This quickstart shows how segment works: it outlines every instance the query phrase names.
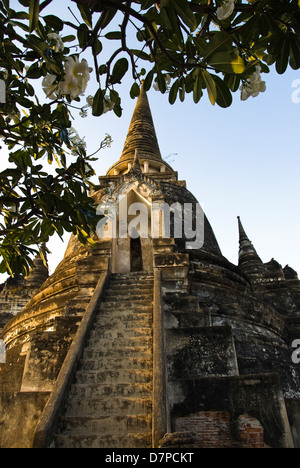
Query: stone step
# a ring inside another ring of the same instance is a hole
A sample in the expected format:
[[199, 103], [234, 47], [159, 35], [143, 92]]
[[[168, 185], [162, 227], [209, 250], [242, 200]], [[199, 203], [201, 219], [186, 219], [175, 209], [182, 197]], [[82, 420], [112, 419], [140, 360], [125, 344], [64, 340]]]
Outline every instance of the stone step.
[[101, 301], [99, 309], [101, 311], [109, 309], [115, 309], [116, 311], [123, 310], [131, 310], [142, 309], [146, 307], [153, 307], [153, 299], [143, 298], [131, 296], [130, 298], [129, 296], [118, 301], [116, 297], [110, 299], [108, 298]]
[[124, 328], [128, 328], [132, 326], [136, 327], [137, 326], [144, 328], [151, 327], [152, 323], [153, 311], [153, 307], [145, 307], [141, 310], [140, 308], [135, 310], [129, 309], [131, 310], [123, 309], [118, 310], [110, 309], [103, 310], [100, 312], [101, 316], [100, 320], [100, 314], [94, 322], [95, 325], [103, 324], [104, 326], [111, 323], [124, 323]]
[[[93, 347], [87, 348], [85, 350], [86, 354], [84, 354], [84, 358], [90, 356], [89, 359], [98, 358], [108, 358], [111, 356], [115, 358], [116, 356], [123, 357], [133, 357], [148, 358], [152, 356], [152, 347], [146, 346], [137, 346], [122, 348], [115, 348], [105, 349], [102, 344], [98, 344]], [[91, 355], [88, 353], [89, 351], [96, 354]]]
[[154, 280], [154, 276], [150, 274], [111, 274], [110, 278], [110, 282], [114, 282], [115, 281], [119, 282], [120, 281], [134, 281], [139, 282], [148, 281], [152, 281]]
[[148, 346], [152, 348], [152, 336], [143, 336], [123, 338], [113, 340], [109, 338], [104, 338], [100, 335], [94, 334], [89, 339], [86, 347], [87, 349], [100, 350], [104, 349], [106, 351], [112, 350], [117, 351], [121, 350], [131, 349], [137, 347], [139, 348]]
[[109, 282], [108, 287], [110, 287], [116, 284], [134, 284], [138, 286], [141, 285], [147, 285], [154, 284], [154, 278], [150, 276], [138, 277], [130, 277], [122, 276], [118, 277], [112, 276], [114, 277], [111, 277]]
[[147, 398], [152, 391], [152, 382], [140, 384], [135, 384], [129, 385], [124, 383], [114, 384], [72, 384], [70, 392], [70, 397], [73, 398], [101, 398], [111, 397], [115, 398], [124, 397], [143, 398]]
[[113, 434], [99, 435], [88, 435], [83, 437], [82, 435], [55, 435], [55, 446], [58, 448], [129, 448], [152, 448], [152, 435], [149, 433], [143, 434], [129, 434], [117, 435]]
[[108, 384], [112, 383], [115, 384], [124, 383], [129, 384], [144, 383], [148, 383], [152, 381], [152, 370], [116, 370], [112, 367], [111, 369], [99, 371], [91, 371], [81, 370], [76, 373], [76, 382], [80, 384]]
[[117, 296], [119, 302], [121, 303], [129, 301], [143, 301], [152, 302], [153, 300], [153, 295], [154, 294], [143, 291], [137, 293], [137, 291], [131, 292], [127, 290], [128, 291], [122, 291], [122, 293], [119, 292], [121, 291], [115, 290], [116, 291], [107, 292], [101, 302], [115, 302]]
[[126, 367], [127, 370], [152, 370], [153, 366], [152, 357], [145, 359], [138, 357], [123, 357], [122, 359], [120, 356], [114, 358], [112, 357], [108, 359], [104, 360], [103, 358], [97, 359], [82, 359], [80, 363], [80, 371], [105, 371], [113, 369], [116, 370], [122, 369]]
[[153, 294], [153, 284], [152, 282], [142, 283], [137, 284], [133, 281], [132, 283], [125, 283], [127, 282], [119, 283], [114, 283], [109, 285], [104, 293], [109, 292], [118, 291], [118, 293], [122, 293], [127, 291], [133, 291], [137, 293], [143, 292], [146, 293]]
[[100, 398], [80, 399], [78, 398], [68, 399], [66, 406], [66, 416], [91, 417], [95, 415], [108, 415], [121, 416], [129, 414], [150, 414], [152, 410], [152, 398], [135, 398], [127, 397], [129, 398], [122, 397], [124, 398]]
[[103, 325], [117, 323], [121, 322], [128, 325], [134, 325], [142, 323], [146, 321], [149, 327], [152, 323], [153, 307], [145, 307], [141, 310], [140, 308], [133, 311], [132, 309], [117, 310], [113, 310], [109, 309], [99, 311], [99, 313], [94, 322], [95, 326], [103, 324]]
[[107, 293], [109, 294], [114, 292], [121, 295], [131, 291], [137, 294], [143, 293], [151, 295], [153, 295], [153, 285], [152, 283], [142, 284], [136, 284], [134, 281], [133, 283], [129, 283], [113, 284], [108, 287], [105, 292], [104, 295]]
[[79, 317], [83, 316], [92, 296], [79, 296], [74, 299], [70, 300], [67, 305], [67, 315], [73, 315]]
[[113, 273], [110, 278], [111, 280], [123, 278], [126, 279], [134, 278], [133, 279], [137, 278], [142, 279], [146, 279], [150, 278], [153, 279], [154, 277], [153, 273], [139, 272], [132, 272], [128, 273]]
[[113, 308], [106, 308], [104, 302], [101, 307], [99, 303], [98, 310], [96, 318], [95, 316], [94, 324], [98, 324], [102, 322], [106, 323], [107, 319], [114, 320], [119, 320], [134, 321], [141, 320], [144, 318], [152, 318], [153, 312], [153, 305], [139, 306], [140, 307], [131, 308], [127, 306], [121, 306]]
[[123, 434], [127, 432], [134, 433], [139, 433], [152, 432], [152, 419], [151, 415], [125, 415], [123, 416], [110, 416], [101, 418], [89, 417], [75, 417], [65, 416], [62, 418], [61, 425], [65, 434], [71, 433], [78, 435], [99, 434], [99, 435], [108, 433]]
[[75, 309], [75, 310], [83, 307], [84, 309], [90, 301], [91, 300], [91, 296], [89, 295], [78, 295], [80, 296], [76, 296], [75, 298], [68, 301], [67, 306], [69, 308]]
[[91, 338], [98, 337], [102, 339], [104, 338], [113, 340], [117, 340], [122, 338], [145, 337], [152, 337], [152, 328], [148, 327], [143, 327], [139, 328], [137, 327], [128, 328], [123, 326], [120, 320], [120, 326], [116, 327], [115, 325], [110, 323], [105, 326], [100, 324], [100, 323], [96, 326], [94, 326], [90, 336]]
[[[105, 294], [115, 292], [117, 291], [122, 294], [128, 292], [128, 284], [124, 283], [122, 285], [118, 282], [113, 282], [115, 283], [110, 283], [106, 289]], [[134, 286], [134, 290], [136, 293], [143, 292], [147, 293], [146, 292], [150, 294], [153, 293], [153, 282], [146, 282], [148, 283], [136, 284]]]
[[102, 317], [108, 314], [111, 318], [115, 317], [120, 318], [125, 316], [129, 316], [129, 320], [136, 315], [139, 315], [144, 313], [153, 314], [153, 304], [146, 301], [143, 303], [132, 303], [130, 302], [126, 303], [106, 302], [102, 302], [98, 308], [99, 314]]
[[138, 287], [142, 287], [145, 285], [153, 286], [154, 281], [153, 278], [114, 278], [116, 279], [111, 279], [108, 287], [113, 287], [116, 285], [123, 286], [128, 285], [126, 286], [131, 286], [133, 285]]
[[127, 349], [122, 352], [118, 349], [115, 353], [113, 350], [108, 350], [106, 351], [102, 349], [98, 350], [85, 348], [83, 355], [83, 359], [98, 360], [104, 359], [102, 358], [113, 360], [118, 359], [123, 362], [129, 359], [138, 358], [147, 360], [152, 358], [152, 350], [148, 347], [141, 348], [133, 348]]
[[[97, 330], [101, 333], [108, 333], [106, 334], [114, 333], [123, 332], [127, 335], [133, 332], [135, 337], [135, 330], [149, 330], [149, 334], [152, 334], [152, 313], [144, 314], [132, 315], [131, 317], [127, 316], [116, 317], [109, 314], [104, 315], [102, 321], [98, 320], [94, 322], [92, 330]], [[137, 332], [136, 336], [138, 336]]]

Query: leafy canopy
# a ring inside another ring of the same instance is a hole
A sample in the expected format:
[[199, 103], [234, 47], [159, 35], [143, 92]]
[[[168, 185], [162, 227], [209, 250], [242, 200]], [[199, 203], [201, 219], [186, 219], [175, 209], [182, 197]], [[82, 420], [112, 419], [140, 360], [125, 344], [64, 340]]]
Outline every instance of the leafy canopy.
[[[133, 1], [105, 0], [69, 0], [71, 15], [65, 19], [52, 14], [56, 0], [0, 0], [0, 82], [5, 84], [5, 100], [0, 101], [0, 138], [9, 151], [9, 168], [0, 173], [0, 254], [2, 258], [0, 272], [26, 275], [32, 263], [32, 256], [39, 251], [43, 256], [49, 239], [56, 231], [61, 237], [65, 231], [75, 233], [82, 243], [90, 242], [98, 220], [93, 200], [90, 195], [93, 156], [87, 156], [86, 144], [72, 128], [72, 108], [77, 106], [85, 117], [90, 106], [95, 117], [111, 110], [119, 117], [122, 113], [121, 100], [117, 89], [127, 74], [132, 75], [131, 98], [138, 96], [141, 78], [147, 91], [152, 85], [162, 93], [168, 92], [169, 101], [172, 105], [178, 97], [182, 102], [190, 92], [196, 104], [207, 91], [211, 103], [225, 108], [232, 104], [232, 93], [240, 90], [242, 99], [257, 95], [266, 89], [260, 73], [269, 73], [269, 67], [274, 64], [278, 73], [283, 75], [289, 64], [294, 70], [300, 67], [300, 0], [137, 0]], [[94, 94], [86, 99], [85, 90], [92, 73], [95, 77], [97, 84]], [[42, 86], [46, 95], [42, 101], [35, 89], [38, 81]], [[56, 169], [51, 171], [45, 169], [45, 159], [56, 164]], [[100, 150], [110, 143], [107, 136], [100, 144]], [[92, 57], [93, 63], [88, 64], [87, 57]]]

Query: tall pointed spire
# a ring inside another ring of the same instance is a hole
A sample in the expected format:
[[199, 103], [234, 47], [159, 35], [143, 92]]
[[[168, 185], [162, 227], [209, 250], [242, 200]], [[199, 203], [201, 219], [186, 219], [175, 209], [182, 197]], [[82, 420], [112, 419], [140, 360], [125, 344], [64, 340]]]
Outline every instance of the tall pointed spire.
[[135, 151], [138, 150], [139, 158], [162, 161], [161, 155], [150, 109], [149, 103], [146, 92], [142, 83], [139, 97], [137, 101], [131, 122], [126, 139], [120, 160], [120, 161], [125, 160], [134, 159]]
[[240, 217], [239, 215], [238, 217], [238, 221], [239, 235], [239, 239], [240, 245], [243, 242], [248, 241], [250, 242], [242, 224]]
[[46, 280], [48, 278], [49, 274], [48, 266], [46, 266], [43, 260], [39, 254], [38, 254], [33, 261], [34, 265], [34, 267], [30, 269], [29, 275], [26, 279], [27, 284], [31, 286], [35, 286], [37, 288], [41, 286]]
[[123, 149], [120, 159], [107, 171], [107, 176], [116, 176], [123, 175], [130, 171], [133, 165], [138, 165], [135, 159], [136, 151], [138, 152], [139, 163], [141, 171], [145, 173], [151, 173], [166, 172], [175, 174], [171, 166], [165, 161], [162, 158], [152, 117], [148, 99], [143, 83], [142, 83], [139, 96], [137, 100]]
[[238, 215], [239, 240], [239, 246], [240, 244], [239, 253], [239, 266], [243, 269], [245, 273], [250, 274], [255, 274], [259, 272], [264, 264], [258, 255], [252, 243], [249, 239], [245, 231], [240, 218]]

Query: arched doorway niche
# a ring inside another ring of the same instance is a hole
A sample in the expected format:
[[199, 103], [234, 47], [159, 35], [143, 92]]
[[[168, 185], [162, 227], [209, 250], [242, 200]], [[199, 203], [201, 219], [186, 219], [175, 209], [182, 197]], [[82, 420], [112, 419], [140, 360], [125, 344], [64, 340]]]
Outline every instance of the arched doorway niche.
[[138, 271], [153, 272], [153, 247], [151, 235], [151, 201], [139, 192], [137, 187], [133, 187], [125, 194], [119, 194], [119, 208], [116, 220], [116, 236], [112, 240], [112, 273], [128, 273], [134, 271]]

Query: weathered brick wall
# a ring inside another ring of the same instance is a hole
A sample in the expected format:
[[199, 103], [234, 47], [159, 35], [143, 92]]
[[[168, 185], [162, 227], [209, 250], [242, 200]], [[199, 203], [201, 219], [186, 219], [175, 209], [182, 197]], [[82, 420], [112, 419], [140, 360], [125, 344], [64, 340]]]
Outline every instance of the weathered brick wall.
[[241, 443], [241, 447], [250, 448], [264, 448], [264, 436], [263, 429], [261, 425], [258, 420], [247, 415], [241, 415], [238, 419], [236, 425], [238, 439], [239, 439]]
[[175, 424], [175, 432], [182, 433], [192, 432], [196, 434], [196, 446], [200, 448], [264, 448], [264, 436], [263, 429], [258, 420], [247, 415], [241, 415], [236, 421], [232, 421], [231, 415], [225, 411], [204, 411], [184, 417], [177, 418]]

